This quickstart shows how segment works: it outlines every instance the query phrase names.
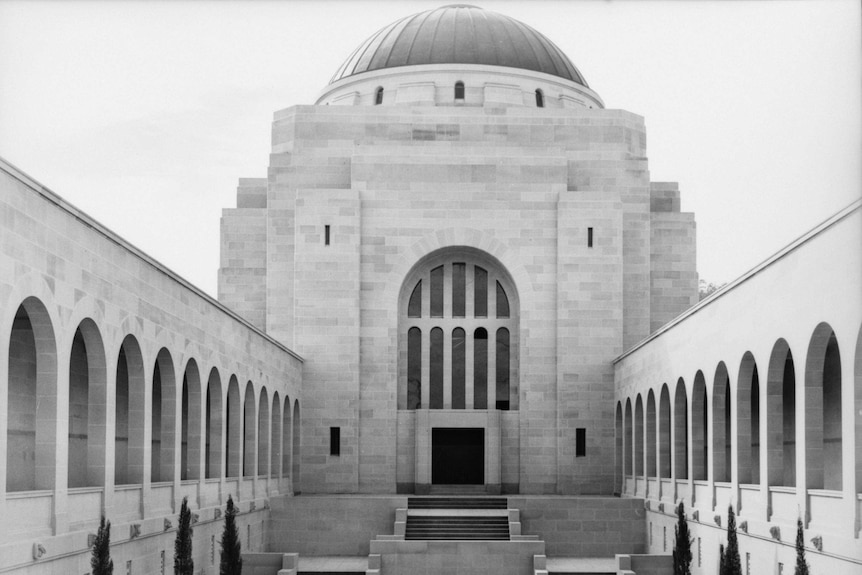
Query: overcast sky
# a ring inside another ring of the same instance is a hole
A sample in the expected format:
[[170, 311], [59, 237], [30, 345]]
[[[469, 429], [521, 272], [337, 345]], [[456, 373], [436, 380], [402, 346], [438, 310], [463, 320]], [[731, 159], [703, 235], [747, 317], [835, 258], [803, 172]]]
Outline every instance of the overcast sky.
[[[399, 18], [446, 2], [342, 2], [332, 1], [44, 2], [0, 0], [0, 155], [149, 254], [212, 295], [216, 294], [221, 209], [234, 206], [238, 177], [266, 177], [273, 112], [297, 104], [311, 104], [341, 63], [368, 35]], [[515, 17], [546, 35], [568, 55], [609, 108], [620, 108], [645, 116], [651, 180], [680, 182], [683, 210], [695, 212], [698, 229], [698, 267], [701, 278], [717, 283], [730, 281], [856, 198], [862, 189], [862, 23], [859, 0], [770, 2], [640, 1], [476, 1], [476, 5]]]

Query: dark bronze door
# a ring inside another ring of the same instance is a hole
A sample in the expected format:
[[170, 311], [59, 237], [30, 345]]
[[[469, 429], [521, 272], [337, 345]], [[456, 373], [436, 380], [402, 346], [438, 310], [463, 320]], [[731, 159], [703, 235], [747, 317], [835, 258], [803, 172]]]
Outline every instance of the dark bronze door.
[[432, 428], [432, 484], [453, 485], [479, 485], [484, 484], [484, 429], [478, 428]]

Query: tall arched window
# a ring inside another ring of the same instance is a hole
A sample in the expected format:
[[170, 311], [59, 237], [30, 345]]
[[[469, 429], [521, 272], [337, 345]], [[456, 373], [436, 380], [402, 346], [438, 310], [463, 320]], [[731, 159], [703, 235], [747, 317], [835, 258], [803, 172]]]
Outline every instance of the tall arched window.
[[544, 97], [543, 92], [539, 89], [538, 88], [535, 92], [536, 103], [537, 107], [542, 108], [544, 107]]
[[382, 104], [383, 100], [383, 94], [384, 90], [383, 87], [378, 87], [375, 93], [375, 105], [379, 105]]
[[499, 263], [477, 250], [461, 248], [456, 250], [441, 250], [417, 264], [408, 276], [402, 289], [400, 303], [398, 409], [518, 409], [518, 298], [511, 279]]
[[455, 100], [464, 100], [465, 94], [464, 83], [459, 81], [460, 82], [456, 82], [454, 90], [454, 96]]

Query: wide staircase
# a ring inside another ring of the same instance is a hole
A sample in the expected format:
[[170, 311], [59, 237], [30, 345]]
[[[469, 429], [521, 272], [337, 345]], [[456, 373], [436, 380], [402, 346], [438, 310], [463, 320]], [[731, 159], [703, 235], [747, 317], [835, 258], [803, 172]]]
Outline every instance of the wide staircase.
[[477, 541], [510, 540], [510, 523], [507, 499], [498, 497], [444, 497], [410, 497], [408, 503], [404, 536], [406, 540], [472, 540]]

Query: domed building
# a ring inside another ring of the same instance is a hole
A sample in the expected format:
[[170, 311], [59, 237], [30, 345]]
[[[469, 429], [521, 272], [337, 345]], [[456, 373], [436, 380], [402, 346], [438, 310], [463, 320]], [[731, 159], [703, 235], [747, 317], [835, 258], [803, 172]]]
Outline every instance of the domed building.
[[219, 299], [304, 356], [303, 462], [300, 484], [303, 493], [430, 493], [445, 485], [471, 485], [485, 493], [613, 494], [613, 358], [697, 301], [694, 217], [681, 211], [676, 184], [650, 182], [643, 119], [621, 110], [608, 110], [569, 58], [549, 39], [516, 19], [468, 5], [451, 5], [408, 16], [374, 33], [347, 58], [312, 106], [295, 106], [276, 113], [268, 178], [240, 180], [236, 209], [223, 212]]
[[714, 574], [733, 521], [745, 573], [785, 573], [796, 559], [795, 541], [804, 548], [813, 572], [856, 575], [862, 562], [862, 200], [857, 200], [703, 301], [699, 301], [694, 216], [681, 210], [677, 183], [650, 181], [643, 117], [606, 107], [575, 65], [551, 40], [520, 21], [473, 6], [453, 4], [403, 18], [376, 32], [351, 53], [313, 103], [275, 112], [267, 177], [240, 178], [235, 207], [223, 210], [217, 301], [0, 158], [0, 456], [1, 573], [87, 573], [101, 518], [112, 521], [110, 554], [127, 575], [169, 573], [183, 508], [191, 509], [193, 565], [202, 575], [219, 572], [217, 548], [231, 501], [246, 574], [262, 575], [313, 573], [512, 575], [567, 573], [671, 573], [678, 509], [691, 534], [692, 574]]

